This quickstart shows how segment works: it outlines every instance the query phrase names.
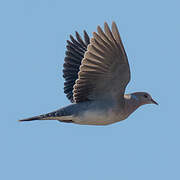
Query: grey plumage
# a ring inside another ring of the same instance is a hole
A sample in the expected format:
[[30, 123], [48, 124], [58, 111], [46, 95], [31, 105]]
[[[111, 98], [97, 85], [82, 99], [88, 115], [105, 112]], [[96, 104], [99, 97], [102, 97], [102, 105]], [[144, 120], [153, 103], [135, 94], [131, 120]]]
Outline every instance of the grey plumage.
[[65, 78], [64, 87], [64, 92], [68, 98], [73, 104], [50, 113], [21, 120], [19, 121], [46, 120], [57, 120], [70, 123], [96, 125], [105, 125], [117, 122], [125, 119], [140, 106], [146, 104], [157, 104], [147, 92], [139, 92], [125, 95], [125, 89], [130, 80], [130, 70], [127, 56], [116, 25], [113, 21], [112, 26], [112, 31], [109, 27], [107, 23], [104, 23], [104, 32], [99, 25], [96, 32], [93, 33], [93, 37], [90, 39], [86, 31], [84, 31], [84, 40], [76, 31], [76, 39], [70, 34], [70, 40], [67, 41], [67, 49], [63, 67], [63, 77]]

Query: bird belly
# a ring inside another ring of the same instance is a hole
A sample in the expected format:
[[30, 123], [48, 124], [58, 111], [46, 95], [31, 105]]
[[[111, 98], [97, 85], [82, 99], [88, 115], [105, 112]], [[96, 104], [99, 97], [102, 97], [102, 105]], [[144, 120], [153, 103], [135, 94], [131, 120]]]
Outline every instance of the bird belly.
[[125, 119], [120, 116], [112, 112], [114, 111], [111, 110], [109, 110], [105, 112], [103, 111], [87, 111], [82, 114], [82, 115], [74, 117], [73, 120], [73, 121], [75, 124], [90, 125], [106, 125], [111, 124], [122, 120]]

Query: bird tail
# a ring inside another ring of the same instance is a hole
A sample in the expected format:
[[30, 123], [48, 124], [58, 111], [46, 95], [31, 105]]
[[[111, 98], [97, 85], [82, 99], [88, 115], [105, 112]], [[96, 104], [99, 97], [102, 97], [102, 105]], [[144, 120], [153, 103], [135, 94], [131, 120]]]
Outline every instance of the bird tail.
[[41, 120], [42, 119], [41, 116], [36, 116], [32, 117], [19, 120], [17, 121], [23, 122], [24, 121], [28, 121]]
[[21, 122], [29, 121], [40, 120], [58, 120], [62, 122], [71, 123], [73, 122], [72, 118], [73, 119], [72, 115], [67, 115], [65, 114], [63, 109], [61, 109], [59, 110], [45, 114], [40, 115], [38, 116], [34, 116], [32, 117], [19, 120]]
[[27, 121], [42, 120], [58, 120], [56, 118], [57, 114], [56, 116], [56, 111], [54, 112], [49, 113], [36, 116], [34, 116], [32, 117], [19, 120], [21, 122]]

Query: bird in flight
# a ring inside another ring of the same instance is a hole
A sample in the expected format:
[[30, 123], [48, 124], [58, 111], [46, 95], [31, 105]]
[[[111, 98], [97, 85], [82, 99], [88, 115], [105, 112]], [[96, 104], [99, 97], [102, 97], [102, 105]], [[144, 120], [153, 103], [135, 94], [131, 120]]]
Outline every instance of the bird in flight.
[[76, 38], [70, 35], [70, 40], [67, 40], [67, 45], [66, 56], [64, 60], [63, 71], [63, 76], [65, 80], [64, 85], [64, 92], [72, 104], [52, 112], [20, 120], [21, 121], [46, 120], [57, 120], [61, 122], [88, 125], [108, 125], [125, 119], [139, 107], [146, 104], [159, 104], [153, 100], [150, 94], [146, 92], [136, 92], [129, 94], [125, 94], [126, 87], [130, 80], [130, 69], [127, 56], [117, 27], [113, 21], [111, 30], [106, 22], [104, 24], [104, 32], [100, 26], [97, 27], [97, 32], [93, 32], [93, 37], [90, 39], [86, 31], [84, 31], [84, 38], [81, 37], [77, 31], [76, 34]]

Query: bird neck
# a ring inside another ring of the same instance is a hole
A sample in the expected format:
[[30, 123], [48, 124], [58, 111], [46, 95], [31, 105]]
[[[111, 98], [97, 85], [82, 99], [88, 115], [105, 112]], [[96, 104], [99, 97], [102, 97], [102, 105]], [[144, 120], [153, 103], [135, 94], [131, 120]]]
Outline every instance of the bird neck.
[[134, 95], [128, 94], [126, 94], [125, 96], [124, 94], [125, 105], [124, 109], [125, 107], [125, 112], [127, 115], [128, 116], [132, 113], [139, 107], [142, 105], [142, 104], [138, 98], [133, 96]]

